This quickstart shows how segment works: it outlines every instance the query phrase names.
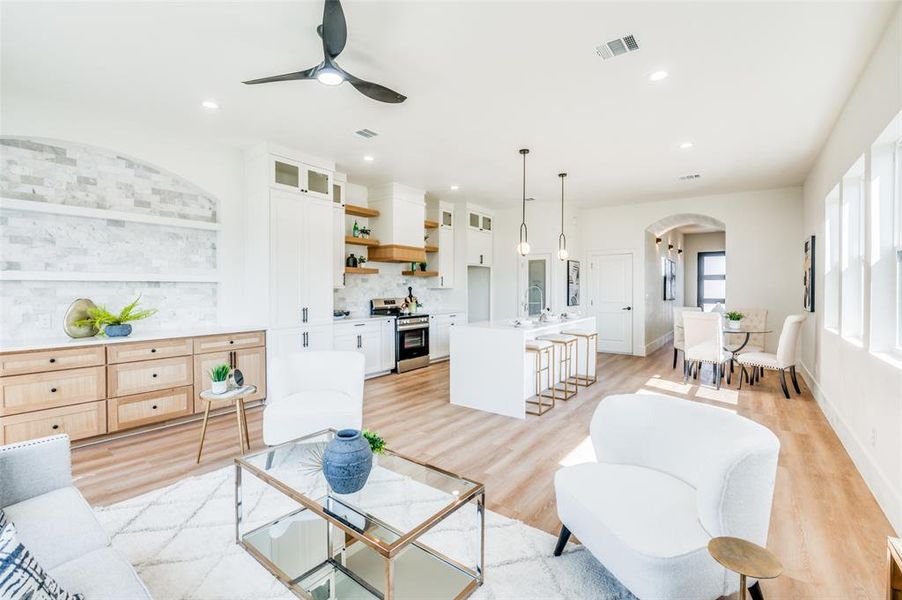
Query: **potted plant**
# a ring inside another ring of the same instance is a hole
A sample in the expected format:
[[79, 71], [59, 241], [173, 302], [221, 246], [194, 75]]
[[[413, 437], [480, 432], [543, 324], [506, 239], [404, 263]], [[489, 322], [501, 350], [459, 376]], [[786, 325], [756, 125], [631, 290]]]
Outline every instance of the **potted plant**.
[[366, 227], [361, 227], [359, 230], [359, 234], [361, 238], [368, 239], [371, 233], [371, 232], [370, 228], [365, 226]]
[[427, 269], [427, 263], [425, 262], [420, 262], [419, 265], [419, 269], [421, 272], [425, 272]]
[[728, 327], [730, 329], [736, 330], [740, 329], [741, 323], [741, 319], [745, 316], [743, 313], [735, 311], [725, 312], [724, 317], [727, 321]]
[[230, 368], [228, 364], [223, 363], [215, 366], [210, 369], [209, 373], [211, 380], [212, 393], [217, 394], [221, 394], [226, 392], [228, 387], [228, 379], [230, 372]]
[[367, 258], [363, 256], [359, 256], [357, 259], [358, 265], [358, 267], [362, 267], [367, 261]]
[[131, 322], [147, 318], [157, 313], [157, 309], [137, 309], [140, 299], [140, 294], [134, 301], [123, 308], [116, 314], [109, 311], [105, 306], [87, 308], [88, 316], [75, 322], [76, 327], [93, 327], [99, 336], [120, 337], [128, 336], [132, 331]]

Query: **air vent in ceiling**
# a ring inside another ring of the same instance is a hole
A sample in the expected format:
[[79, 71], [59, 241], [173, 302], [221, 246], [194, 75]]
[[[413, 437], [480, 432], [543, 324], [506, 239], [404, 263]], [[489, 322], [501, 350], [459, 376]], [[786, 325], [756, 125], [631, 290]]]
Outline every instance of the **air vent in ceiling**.
[[700, 178], [701, 178], [701, 174], [696, 173], [692, 174], [686, 175], [679, 177], [680, 180], [685, 181], [689, 181], [696, 180]]
[[633, 35], [631, 34], [612, 40], [595, 48], [596, 54], [605, 60], [624, 54], [635, 51], [639, 49], [639, 44]]
[[361, 137], [368, 139], [378, 136], [379, 134], [371, 130], [365, 128], [355, 132], [355, 134]]

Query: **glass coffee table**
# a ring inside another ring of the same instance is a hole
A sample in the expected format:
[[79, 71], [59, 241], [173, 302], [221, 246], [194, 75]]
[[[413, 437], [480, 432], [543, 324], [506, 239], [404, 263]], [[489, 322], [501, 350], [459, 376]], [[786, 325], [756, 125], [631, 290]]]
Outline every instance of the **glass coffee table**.
[[314, 600], [379, 599], [390, 600], [461, 599], [469, 596], [484, 582], [485, 492], [484, 485], [386, 450], [385, 454], [374, 456], [374, 466], [363, 489], [352, 494], [337, 494], [330, 489], [319, 467], [324, 446], [335, 435], [335, 430], [327, 430], [235, 459], [235, 541], [299, 597]]

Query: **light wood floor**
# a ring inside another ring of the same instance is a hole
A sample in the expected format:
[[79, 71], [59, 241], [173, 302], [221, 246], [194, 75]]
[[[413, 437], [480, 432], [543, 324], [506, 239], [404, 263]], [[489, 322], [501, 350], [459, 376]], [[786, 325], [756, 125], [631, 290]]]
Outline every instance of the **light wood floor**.
[[[656, 391], [730, 408], [771, 428], [782, 443], [768, 547], [782, 559], [786, 572], [778, 579], [761, 583], [766, 598], [885, 598], [885, 539], [893, 530], [803, 383], [803, 396], [785, 400], [773, 373], [755, 388], [715, 390], [707, 386], [683, 385], [680, 369], [671, 370], [671, 350], [667, 347], [647, 358], [599, 354], [600, 383], [580, 391], [577, 397], [545, 415], [522, 421], [449, 405], [448, 362], [420, 370], [371, 380], [366, 383], [364, 425], [381, 433], [392, 449], [486, 483], [488, 508], [555, 534], [559, 527], [554, 505], [553, 475], [562, 462], [577, 455], [588, 434], [588, 423], [598, 402], [608, 394], [641, 390]], [[210, 422], [202, 465], [194, 465], [199, 424], [189, 424], [78, 449], [73, 452], [73, 470], [79, 487], [93, 505], [110, 504], [168, 484], [190, 474], [209, 471], [230, 464], [238, 449], [234, 417], [222, 416]], [[254, 448], [261, 448], [261, 409], [252, 410], [248, 415]]]

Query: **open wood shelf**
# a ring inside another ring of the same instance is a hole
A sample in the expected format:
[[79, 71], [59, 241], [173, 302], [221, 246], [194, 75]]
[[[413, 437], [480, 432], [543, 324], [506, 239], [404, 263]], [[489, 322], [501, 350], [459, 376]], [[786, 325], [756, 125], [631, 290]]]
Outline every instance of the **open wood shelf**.
[[438, 271], [414, 271], [406, 270], [402, 271], [402, 275], [406, 276], [421, 277], [434, 277], [438, 276]]
[[345, 267], [345, 274], [379, 274], [379, 269], [375, 268], [355, 267]]
[[430, 245], [426, 245], [424, 248], [425, 252], [430, 253], [434, 253], [439, 251], [439, 247], [438, 246]]
[[346, 215], [365, 217], [378, 217], [380, 213], [378, 210], [350, 204], [345, 204], [345, 211]]
[[374, 239], [349, 236], [345, 236], [345, 243], [348, 244], [363, 246], [379, 246], [379, 241]]
[[439, 223], [435, 221], [429, 220], [425, 220], [424, 223], [424, 227], [427, 229], [434, 229], [439, 227]]

